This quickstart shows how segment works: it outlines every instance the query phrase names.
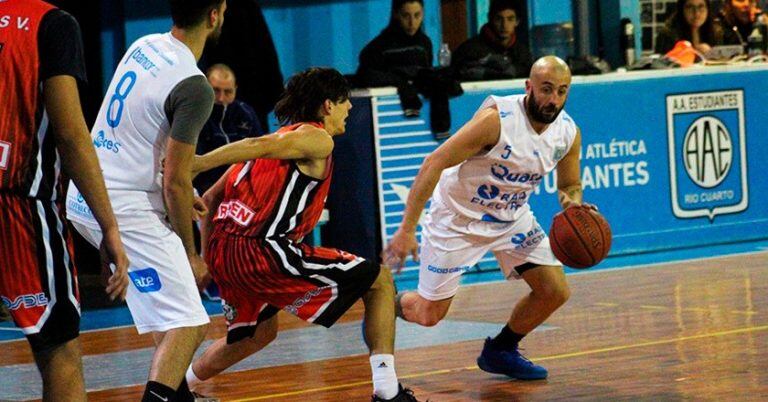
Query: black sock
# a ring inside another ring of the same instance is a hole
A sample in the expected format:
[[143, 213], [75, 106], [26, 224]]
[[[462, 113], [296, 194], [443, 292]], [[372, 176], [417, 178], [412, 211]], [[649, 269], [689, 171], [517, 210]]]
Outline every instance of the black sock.
[[188, 386], [186, 379], [183, 379], [181, 383], [176, 392], [176, 402], [195, 402], [195, 397], [192, 393]]
[[518, 344], [525, 336], [525, 334], [518, 334], [514, 332], [510, 329], [508, 325], [505, 325], [501, 331], [496, 337], [492, 339], [492, 345], [498, 349], [505, 350], [511, 350], [517, 348]]
[[152, 381], [148, 381], [146, 385], [144, 394], [142, 398], [142, 402], [175, 402], [176, 392], [175, 390], [165, 385], [158, 382]]

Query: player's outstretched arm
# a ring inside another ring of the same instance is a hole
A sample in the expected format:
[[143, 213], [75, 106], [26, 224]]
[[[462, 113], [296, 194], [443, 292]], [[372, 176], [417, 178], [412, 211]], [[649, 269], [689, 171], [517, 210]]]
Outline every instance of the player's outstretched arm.
[[127, 274], [129, 262], [121, 242], [117, 223], [107, 193], [101, 169], [91, 141], [87, 127], [82, 114], [76, 80], [72, 76], [60, 75], [49, 78], [44, 82], [43, 91], [45, 106], [55, 133], [56, 145], [65, 172], [74, 182], [80, 191], [100, 226], [103, 236], [101, 247], [102, 269], [108, 270], [110, 264], [114, 264], [115, 268], [108, 280], [107, 293], [112, 300], [124, 299], [129, 281]]
[[557, 175], [558, 197], [559, 202], [563, 209], [576, 205], [581, 205], [583, 201], [583, 192], [581, 180], [580, 165], [581, 143], [581, 132], [577, 127], [577, 133], [573, 143], [569, 151], [557, 165]]
[[332, 152], [334, 144], [331, 136], [324, 130], [311, 125], [303, 125], [292, 131], [275, 133], [255, 138], [247, 138], [224, 146], [196, 158], [193, 168], [195, 174], [217, 167], [261, 158], [272, 159], [288, 159], [295, 160], [324, 159]]
[[450, 138], [431, 154], [426, 157], [416, 177], [409, 193], [403, 218], [399, 228], [384, 251], [382, 257], [384, 263], [399, 269], [410, 253], [417, 261], [417, 249], [418, 245], [415, 235], [416, 226], [426, 203], [437, 184], [443, 170], [459, 164], [473, 156], [486, 152], [498, 142], [501, 127], [498, 112], [495, 108], [487, 108], [479, 112]]

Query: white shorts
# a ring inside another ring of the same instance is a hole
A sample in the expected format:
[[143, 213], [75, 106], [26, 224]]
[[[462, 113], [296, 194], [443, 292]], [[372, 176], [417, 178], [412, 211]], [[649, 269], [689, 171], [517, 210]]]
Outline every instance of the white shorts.
[[457, 292], [461, 275], [472, 267], [489, 251], [493, 252], [506, 279], [521, 278], [514, 267], [527, 263], [550, 266], [562, 266], [551, 250], [547, 234], [538, 223], [530, 209], [513, 223], [501, 223], [480, 221], [457, 214], [441, 203], [433, 201], [430, 211], [422, 225], [418, 293], [426, 299], [436, 301], [453, 297]]
[[[167, 226], [160, 222], [152, 227], [135, 230], [121, 230], [120, 234], [130, 262], [129, 273], [131, 283], [127, 291], [126, 301], [139, 334], [150, 332], [162, 332], [181, 327], [192, 327], [207, 324], [210, 320], [203, 306], [187, 256], [180, 238]], [[88, 242], [98, 248], [102, 238], [102, 232], [97, 228], [92, 228], [72, 220], [73, 226]]]

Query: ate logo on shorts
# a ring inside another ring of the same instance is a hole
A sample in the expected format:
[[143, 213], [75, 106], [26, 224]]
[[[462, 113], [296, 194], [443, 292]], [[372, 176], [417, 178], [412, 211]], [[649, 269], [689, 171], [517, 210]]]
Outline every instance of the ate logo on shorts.
[[158, 291], [163, 287], [157, 272], [153, 267], [140, 270], [134, 271], [129, 271], [128, 273], [131, 280], [139, 292], [144, 293], [148, 293]]

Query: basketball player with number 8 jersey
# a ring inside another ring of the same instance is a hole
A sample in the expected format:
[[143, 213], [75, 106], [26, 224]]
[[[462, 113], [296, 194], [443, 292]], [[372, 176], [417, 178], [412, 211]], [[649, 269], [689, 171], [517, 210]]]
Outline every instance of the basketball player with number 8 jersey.
[[[571, 74], [567, 64], [557, 57], [549, 56], [537, 60], [526, 83], [526, 94], [502, 97], [490, 96], [480, 107], [472, 119], [447, 141], [426, 158], [410, 191], [402, 223], [383, 253], [384, 261], [400, 267], [409, 254], [420, 258], [418, 291], [400, 293], [396, 300], [399, 315], [409, 321], [428, 326], [435, 325], [445, 316], [458, 289], [461, 275], [489, 252], [493, 252], [506, 279], [523, 278], [532, 291], [516, 304], [508, 321], [498, 336], [487, 339], [483, 350], [477, 361], [482, 370], [528, 380], [547, 378], [546, 369], [531, 362], [519, 353], [518, 345], [522, 338], [538, 326], [568, 299], [569, 291], [561, 263], [554, 256], [546, 233], [533, 215], [528, 200], [545, 176], [556, 168], [560, 204], [564, 208], [581, 204], [580, 159], [581, 135], [575, 123], [563, 110], [571, 84]], [[430, 211], [422, 224], [422, 242], [418, 256], [415, 230], [425, 203], [432, 195]]]
[[[183, 381], [185, 371], [204, 336], [209, 319], [200, 298], [197, 286], [204, 286], [208, 274], [206, 264], [196, 252], [192, 231], [193, 213], [193, 196], [191, 169], [198, 135], [210, 113], [214, 98], [213, 91], [197, 65], [206, 42], [219, 36], [226, 7], [225, 0], [170, 0], [173, 27], [171, 32], [149, 35], [136, 40], [118, 63], [91, 133], [92, 140], [102, 167], [109, 195], [131, 263], [128, 271], [131, 281], [126, 300], [139, 334], [153, 332], [157, 348], [143, 400], [178, 400], [187, 400], [191, 394]], [[101, 235], [80, 195], [78, 188], [72, 185], [67, 197], [68, 216], [78, 231], [92, 244], [98, 244]]]

